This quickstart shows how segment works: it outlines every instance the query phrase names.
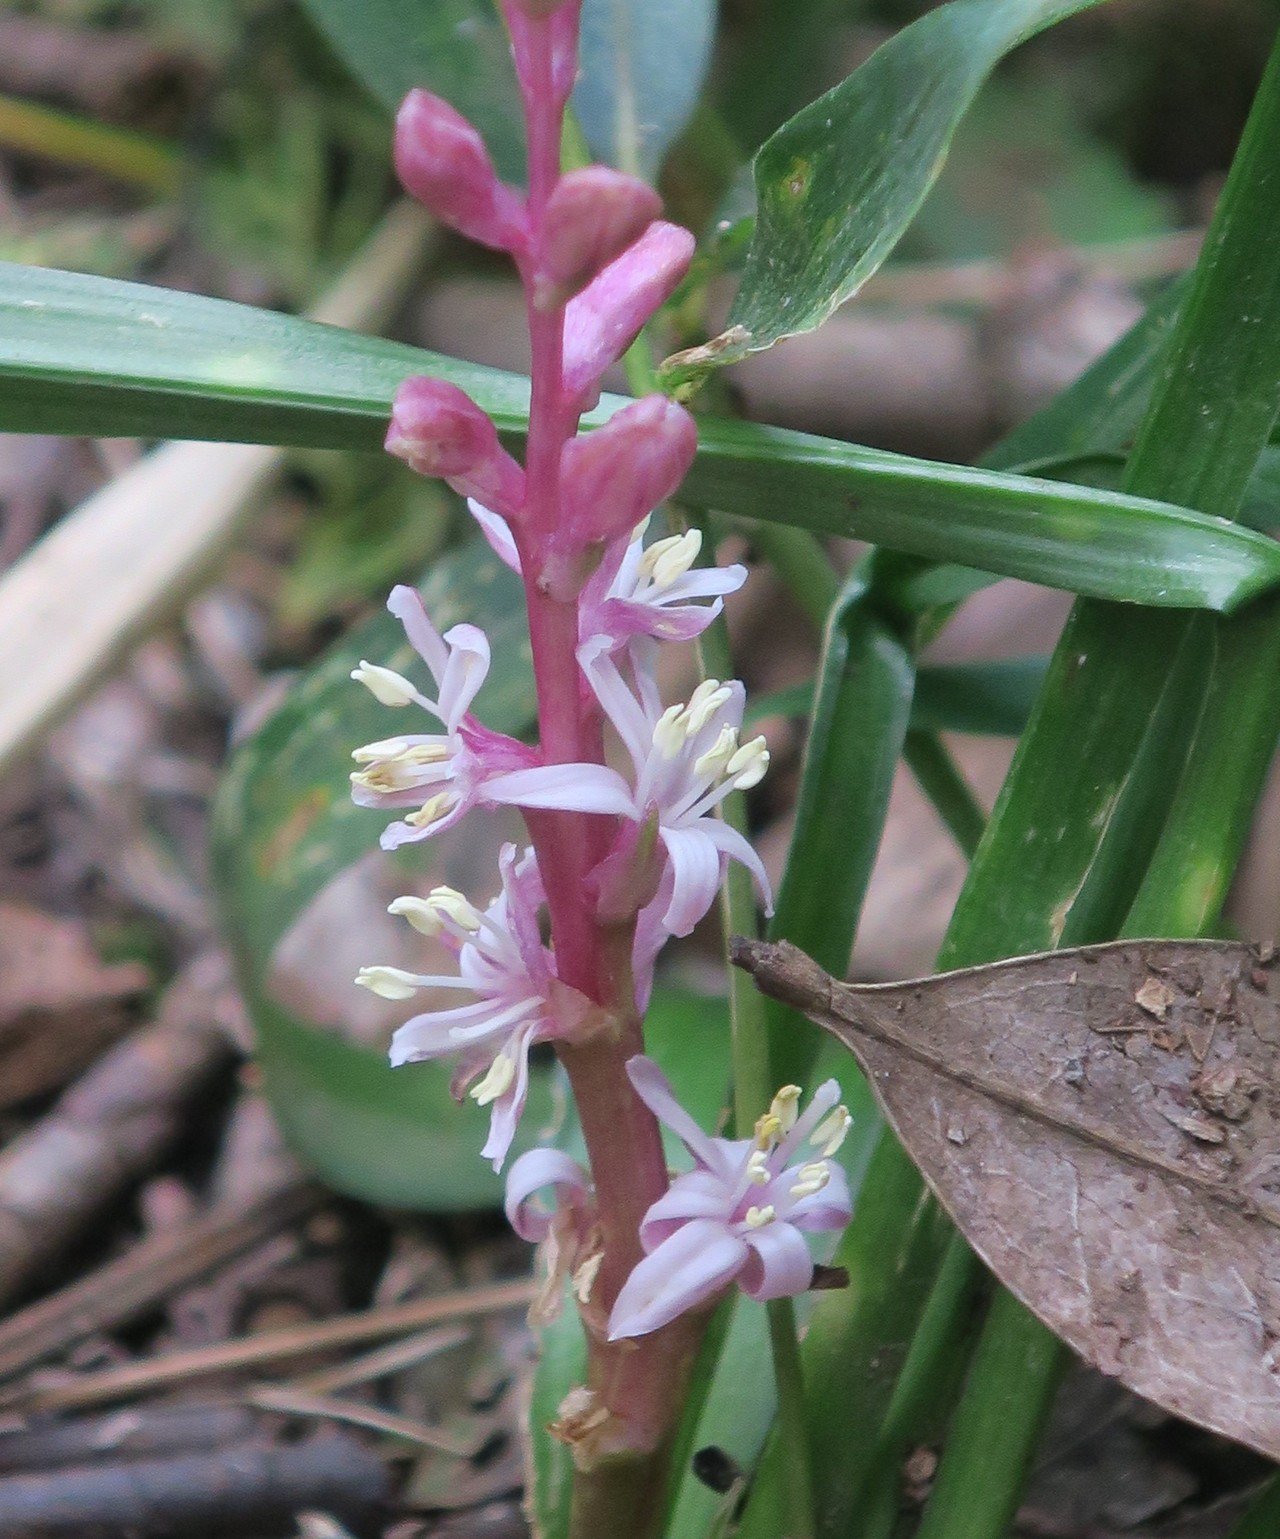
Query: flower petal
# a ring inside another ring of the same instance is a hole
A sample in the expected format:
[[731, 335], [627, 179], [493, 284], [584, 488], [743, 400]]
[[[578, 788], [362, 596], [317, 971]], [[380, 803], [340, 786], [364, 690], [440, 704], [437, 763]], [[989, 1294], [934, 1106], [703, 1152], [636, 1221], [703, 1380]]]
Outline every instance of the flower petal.
[[[672, 935], [687, 936], [709, 910], [714, 902], [721, 882], [722, 864], [720, 851], [701, 824], [697, 828], [683, 829], [663, 828], [661, 838], [670, 860], [673, 879], [671, 898], [663, 922]], [[713, 820], [707, 819], [708, 828]]]
[[514, 1057], [516, 1066], [515, 1077], [510, 1087], [492, 1103], [489, 1134], [481, 1152], [482, 1157], [491, 1160], [495, 1172], [500, 1170], [510, 1149], [527, 1096], [529, 1077], [528, 1055], [530, 1047], [537, 1035], [536, 1024], [513, 1033], [503, 1050], [508, 1057]]
[[653, 1251], [686, 1223], [700, 1219], [712, 1219], [726, 1224], [732, 1214], [733, 1192], [719, 1176], [709, 1170], [700, 1168], [676, 1178], [666, 1193], [650, 1206], [641, 1223], [640, 1238], [646, 1252]]
[[427, 665], [439, 690], [449, 659], [447, 646], [427, 614], [420, 594], [411, 587], [401, 584], [392, 589], [387, 602], [388, 611], [399, 620], [411, 645]]
[[699, 827], [718, 849], [730, 858], [739, 861], [751, 873], [767, 917], [773, 914], [773, 898], [771, 886], [767, 873], [757, 853], [746, 838], [719, 818], [708, 817], [700, 821]]
[[486, 780], [481, 787], [481, 798], [488, 803], [540, 809], [635, 815], [631, 791], [617, 772], [602, 765], [588, 764], [561, 764], [536, 767], [508, 772]]
[[504, 1209], [511, 1226], [522, 1238], [535, 1243], [546, 1237], [551, 1228], [551, 1215], [529, 1203], [534, 1194], [548, 1187], [553, 1188], [557, 1206], [584, 1207], [590, 1194], [590, 1184], [586, 1173], [579, 1164], [562, 1151], [549, 1148], [535, 1148], [519, 1156], [507, 1175]]
[[484, 537], [494, 552], [507, 567], [519, 574], [521, 570], [520, 558], [509, 525], [499, 514], [493, 512], [474, 499], [468, 499], [467, 507], [479, 526]]
[[464, 623], [452, 627], [443, 638], [448, 647], [448, 662], [440, 683], [439, 703], [441, 716], [449, 732], [455, 732], [483, 683], [490, 668], [491, 652], [488, 638], [479, 627]]
[[635, 1267], [617, 1297], [609, 1321], [609, 1340], [640, 1336], [660, 1328], [681, 1314], [713, 1299], [738, 1274], [748, 1256], [747, 1245], [723, 1224], [707, 1220], [694, 1220], [681, 1228]]
[[691, 1115], [681, 1106], [670, 1083], [655, 1061], [637, 1054], [626, 1061], [626, 1072], [636, 1093], [649, 1110], [681, 1140], [695, 1160], [705, 1168], [720, 1174], [725, 1166], [717, 1146], [717, 1141], [703, 1132]]
[[813, 1263], [803, 1236], [789, 1222], [775, 1221], [751, 1232], [743, 1238], [751, 1252], [739, 1279], [741, 1287], [752, 1298], [760, 1301], [801, 1294], [809, 1288], [813, 1275]]

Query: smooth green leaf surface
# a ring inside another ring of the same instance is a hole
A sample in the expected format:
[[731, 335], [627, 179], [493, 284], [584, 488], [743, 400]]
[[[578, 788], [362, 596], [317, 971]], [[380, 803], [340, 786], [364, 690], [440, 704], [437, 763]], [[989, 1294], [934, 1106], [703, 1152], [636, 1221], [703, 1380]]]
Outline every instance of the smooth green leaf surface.
[[393, 114], [411, 88], [424, 87], [445, 98], [481, 131], [501, 175], [519, 182], [524, 176], [525, 154], [520, 106], [507, 35], [494, 0], [339, 0], [302, 0], [305, 7], [356, 78]]
[[[208, 438], [371, 449], [381, 444], [395, 387], [410, 373], [435, 373], [466, 388], [509, 434], [519, 435], [527, 416], [527, 381], [420, 350], [244, 306], [143, 286], [0, 264], [0, 430]], [[1223, 520], [1115, 493], [912, 459], [755, 424], [703, 420], [698, 458], [682, 493], [695, 504], [883, 545], [892, 549], [1126, 602], [1229, 610], [1280, 581], [1280, 546]], [[594, 421], [619, 404], [611, 397]]]
[[[944, 955], [951, 966], [1034, 950], [1046, 919], [1055, 939], [1101, 940], [1117, 933], [1116, 896], [1133, 892], [1165, 819], [1191, 826], [1213, 796], [1213, 770], [1237, 777], [1229, 799], [1239, 821], [1259, 788], [1267, 754], [1251, 746], [1255, 732], [1273, 749], [1277, 727], [1273, 689], [1249, 719], [1233, 718], [1231, 735], [1213, 744], [1213, 759], [1196, 764], [1191, 733], [1212, 686], [1224, 639], [1235, 679], [1258, 664], [1273, 681], [1276, 651], [1265, 645], [1246, 655], [1231, 644], [1241, 633], [1234, 623], [1150, 615], [1138, 638], [1131, 619], [1103, 605], [1076, 605], [957, 910]], [[1274, 218], [1280, 195], [1280, 53], [1275, 47], [1170, 343], [1128, 467], [1126, 485], [1234, 514], [1273, 428], [1280, 399], [1280, 271], [1274, 261]], [[921, 1526], [920, 1539], [997, 1539], [1012, 1518], [1034, 1447], [1036, 1426], [1060, 1360], [1060, 1348], [1022, 1306], [1002, 1292], [989, 1318]], [[1095, 787], [1092, 811], [1084, 794], [1074, 796], [1074, 816], [1062, 822], [1059, 859], [1027, 862], [1027, 849], [1041, 834], [1031, 784], [1060, 774], [1062, 744], [1077, 758], [1086, 756], [1085, 728], [1099, 740], [1109, 727], [1133, 746], [1129, 777]], [[1177, 879], [1161, 891], [1145, 890], [1143, 924], [1158, 933], [1181, 916], [1183, 895]], [[1021, 925], [1000, 922], [1007, 887], [1028, 883]], [[1110, 692], [1110, 711], [1084, 685], [1085, 665], [1094, 664], [1094, 682]], [[1185, 757], [1195, 795], [1183, 796], [1188, 780], [1168, 772], [1169, 756]], [[1222, 857], [1238, 849], [1239, 827], [1222, 828]], [[1061, 883], [1073, 867], [1080, 877], [1075, 893], [1060, 900]], [[1131, 723], [1145, 719], [1153, 730], [1134, 743]], [[1247, 764], [1251, 787], [1233, 766]]]
[[716, 16], [715, 0], [585, 0], [581, 18], [579, 78], [573, 96], [573, 110], [594, 157], [654, 181], [667, 150], [694, 110], [710, 59]]
[[[950, 731], [978, 735], [1018, 737], [1024, 727], [1044, 679], [1048, 659], [1039, 655], [980, 663], [926, 666], [917, 669], [909, 726], [915, 731]], [[814, 706], [814, 689], [810, 682], [748, 699], [744, 722], [750, 727], [772, 716], [807, 717]]]
[[743, 278], [722, 337], [666, 361], [663, 374], [674, 384], [818, 326], [870, 277], [901, 237], [937, 176], [958, 123], [992, 69], [1010, 49], [1042, 29], [1097, 0], [952, 0], [900, 31], [843, 82], [799, 112], [765, 143], [754, 161], [758, 216]]

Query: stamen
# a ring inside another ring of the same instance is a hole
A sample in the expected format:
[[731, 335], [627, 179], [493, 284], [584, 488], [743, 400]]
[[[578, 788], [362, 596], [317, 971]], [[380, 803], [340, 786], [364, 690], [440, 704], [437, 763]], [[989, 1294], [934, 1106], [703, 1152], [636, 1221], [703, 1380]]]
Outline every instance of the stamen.
[[665, 710], [653, 729], [652, 739], [654, 746], [664, 759], [673, 760], [678, 757], [684, 746], [686, 739], [686, 734], [681, 721], [683, 707], [676, 705]]
[[684, 728], [687, 735], [691, 738], [714, 717], [732, 697], [732, 691], [715, 680], [708, 680], [697, 687], [684, 712]]
[[417, 695], [415, 687], [400, 674], [388, 668], [362, 660], [350, 676], [353, 680], [364, 685], [381, 704], [392, 707], [402, 707], [414, 702]]
[[648, 548], [641, 561], [641, 573], [652, 580], [656, 587], [663, 588], [670, 586], [691, 568], [701, 549], [702, 539], [700, 531], [692, 529], [681, 535], [669, 537], [658, 541]]
[[750, 1183], [756, 1185], [767, 1185], [772, 1178], [768, 1166], [768, 1154], [763, 1150], [755, 1150], [749, 1157], [747, 1164], [747, 1178]]
[[777, 1118], [783, 1132], [788, 1132], [795, 1124], [798, 1112], [798, 1104], [802, 1091], [798, 1085], [789, 1084], [780, 1088], [773, 1098], [770, 1108], [770, 1115]]
[[696, 776], [711, 779], [718, 778], [738, 752], [737, 732], [730, 726], [725, 726], [711, 748], [695, 760], [693, 768]]
[[781, 1120], [778, 1116], [771, 1112], [761, 1116], [755, 1124], [754, 1137], [756, 1148], [760, 1150], [769, 1150], [776, 1144], [783, 1131]]
[[443, 915], [465, 930], [475, 934], [481, 927], [481, 915], [465, 896], [449, 886], [439, 885], [432, 890], [426, 901], [433, 911]]
[[507, 1092], [515, 1081], [516, 1073], [516, 1066], [513, 1060], [502, 1052], [495, 1056], [484, 1078], [471, 1089], [470, 1096], [482, 1107], [497, 1100]]
[[733, 778], [735, 789], [743, 791], [751, 789], [763, 779], [770, 761], [770, 757], [764, 736], [758, 736], [740, 747], [726, 766], [726, 775]]
[[405, 1000], [411, 998], [418, 986], [417, 975], [396, 967], [383, 965], [360, 967], [354, 981], [380, 997], [390, 1000]]
[[774, 1221], [776, 1216], [774, 1205], [766, 1205], [762, 1207], [749, 1207], [744, 1218], [745, 1225], [751, 1229], [759, 1229]]
[[813, 1131], [809, 1140], [812, 1145], [820, 1148], [824, 1158], [829, 1158], [835, 1155], [842, 1145], [852, 1124], [852, 1117], [846, 1107], [842, 1104], [834, 1108]]
[[429, 827], [446, 815], [454, 803], [454, 796], [448, 791], [438, 793], [425, 802], [421, 808], [407, 815], [404, 821], [413, 827], [424, 828]]
[[790, 1196], [797, 1198], [802, 1198], [816, 1193], [824, 1189], [831, 1179], [829, 1167], [823, 1162], [805, 1164], [797, 1172], [797, 1180], [790, 1189]]

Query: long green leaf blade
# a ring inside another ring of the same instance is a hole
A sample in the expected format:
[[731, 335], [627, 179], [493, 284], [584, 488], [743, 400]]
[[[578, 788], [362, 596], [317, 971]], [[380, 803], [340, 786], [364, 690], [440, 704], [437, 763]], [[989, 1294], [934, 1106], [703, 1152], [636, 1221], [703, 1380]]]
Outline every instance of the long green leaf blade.
[[[414, 348], [243, 306], [134, 284], [0, 264], [0, 428], [12, 431], [225, 439], [335, 448], [378, 448], [396, 387], [410, 373], [434, 373], [466, 388], [508, 434], [520, 435], [527, 417], [527, 381]], [[864, 539], [898, 550], [1124, 602], [1229, 610], [1280, 581], [1280, 547], [1265, 537], [1204, 515], [1115, 493], [912, 459], [759, 425], [707, 420], [685, 494], [692, 502], [836, 536]], [[604, 416], [620, 403], [613, 397], [600, 408]]]

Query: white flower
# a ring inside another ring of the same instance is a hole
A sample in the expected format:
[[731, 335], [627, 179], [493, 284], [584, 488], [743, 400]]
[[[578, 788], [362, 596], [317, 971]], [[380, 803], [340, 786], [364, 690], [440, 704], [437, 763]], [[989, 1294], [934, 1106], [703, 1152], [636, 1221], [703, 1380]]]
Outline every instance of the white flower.
[[627, 803], [617, 776], [604, 766], [588, 764], [541, 765], [534, 750], [481, 724], [469, 709], [490, 668], [490, 647], [486, 635], [472, 624], [455, 625], [443, 638], [428, 619], [419, 594], [407, 586], [397, 586], [390, 595], [387, 608], [400, 620], [411, 645], [428, 667], [436, 686], [435, 698], [422, 694], [411, 681], [390, 669], [363, 660], [351, 676], [393, 709], [416, 705], [437, 719], [444, 732], [399, 735], [366, 745], [352, 752], [358, 768], [351, 776], [353, 799], [362, 807], [415, 809], [383, 831], [380, 843], [387, 849], [422, 839], [454, 824], [475, 804], [592, 812], [625, 812]]
[[743, 685], [709, 680], [698, 686], [688, 703], [661, 710], [651, 678], [640, 676], [640, 698], [632, 691], [608, 654], [586, 658], [586, 673], [601, 705], [615, 727], [636, 769], [630, 816], [641, 822], [656, 813], [659, 837], [667, 856], [669, 873], [659, 894], [666, 902], [660, 921], [669, 935], [687, 935], [713, 904], [728, 859], [738, 860], [751, 872], [766, 908], [771, 913], [771, 893], [765, 869], [748, 841], [714, 813], [729, 792], [750, 789], [762, 779], [770, 758], [762, 736], [739, 742], [744, 702]]

